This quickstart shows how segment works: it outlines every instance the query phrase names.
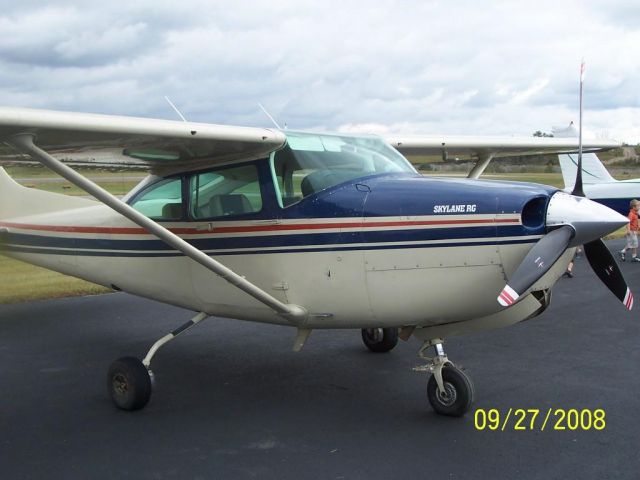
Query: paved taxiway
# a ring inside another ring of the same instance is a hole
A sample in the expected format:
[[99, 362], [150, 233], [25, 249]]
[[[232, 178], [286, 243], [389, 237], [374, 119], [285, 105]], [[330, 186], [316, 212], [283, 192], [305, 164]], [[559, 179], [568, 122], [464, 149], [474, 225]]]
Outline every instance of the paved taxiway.
[[[466, 367], [476, 386], [476, 408], [498, 408], [503, 414], [510, 408], [604, 408], [607, 427], [602, 431], [491, 431], [475, 431], [473, 411], [461, 420], [434, 415], [426, 399], [426, 376], [410, 371], [417, 362], [418, 341], [402, 342], [391, 354], [371, 354], [362, 346], [358, 331], [314, 332], [302, 353], [292, 354], [293, 330], [229, 320], [211, 319], [164, 348], [153, 361], [158, 384], [146, 410], [135, 413], [117, 411], [106, 396], [105, 373], [112, 359], [129, 354], [143, 355], [154, 340], [190, 317], [189, 312], [121, 294], [0, 306], [0, 475], [4, 478], [229, 478], [316, 479], [467, 478], [637, 478], [640, 470], [640, 305], [630, 314], [600, 285], [582, 257], [577, 263], [575, 279], [562, 279], [555, 289], [552, 305], [542, 317], [507, 329], [449, 339], [445, 346], [450, 357]], [[622, 269], [640, 299], [640, 265], [624, 264]]]

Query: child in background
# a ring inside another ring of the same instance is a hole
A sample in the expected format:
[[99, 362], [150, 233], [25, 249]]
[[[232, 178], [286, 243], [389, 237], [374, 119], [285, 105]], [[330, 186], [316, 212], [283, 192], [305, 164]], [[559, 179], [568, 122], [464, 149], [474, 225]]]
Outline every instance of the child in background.
[[626, 257], [626, 251], [630, 249], [632, 253], [632, 262], [640, 262], [640, 258], [637, 257], [638, 240], [637, 236], [638, 228], [638, 210], [640, 207], [640, 202], [635, 199], [630, 201], [629, 223], [626, 228], [626, 237], [627, 243], [624, 249], [619, 252], [620, 254], [621, 261], [625, 261]]

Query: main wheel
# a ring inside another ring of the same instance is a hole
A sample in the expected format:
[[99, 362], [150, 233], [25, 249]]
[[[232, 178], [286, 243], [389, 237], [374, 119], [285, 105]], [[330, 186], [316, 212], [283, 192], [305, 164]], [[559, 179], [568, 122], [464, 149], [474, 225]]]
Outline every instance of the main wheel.
[[473, 402], [474, 392], [473, 386], [468, 376], [456, 367], [449, 365], [445, 365], [442, 369], [442, 374], [445, 393], [439, 392], [436, 380], [434, 374], [429, 378], [427, 389], [428, 398], [434, 411], [438, 414], [457, 417], [462, 416], [469, 410]]
[[398, 343], [398, 328], [371, 328], [369, 329], [362, 329], [362, 339], [365, 345], [373, 352], [387, 352], [393, 349]]
[[131, 411], [143, 408], [148, 402], [152, 393], [151, 379], [149, 373], [140, 360], [134, 357], [123, 357], [113, 362], [108, 370], [107, 381], [107, 387], [110, 395], [114, 403], [118, 408]]

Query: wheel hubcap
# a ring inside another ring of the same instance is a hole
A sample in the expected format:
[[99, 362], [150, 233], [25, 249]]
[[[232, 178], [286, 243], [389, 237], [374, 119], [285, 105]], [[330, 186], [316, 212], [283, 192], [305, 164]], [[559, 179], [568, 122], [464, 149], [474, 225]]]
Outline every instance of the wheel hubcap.
[[120, 373], [114, 375], [112, 382], [113, 389], [116, 394], [121, 396], [126, 394], [128, 391], [128, 383], [126, 378], [124, 374]]
[[377, 343], [382, 341], [383, 339], [384, 333], [382, 328], [372, 328], [366, 330], [367, 335], [369, 339], [373, 342]]
[[457, 398], [457, 393], [455, 387], [451, 384], [445, 381], [444, 386], [444, 392], [440, 392], [437, 388], [436, 393], [439, 402], [444, 406], [448, 407], [454, 404]]

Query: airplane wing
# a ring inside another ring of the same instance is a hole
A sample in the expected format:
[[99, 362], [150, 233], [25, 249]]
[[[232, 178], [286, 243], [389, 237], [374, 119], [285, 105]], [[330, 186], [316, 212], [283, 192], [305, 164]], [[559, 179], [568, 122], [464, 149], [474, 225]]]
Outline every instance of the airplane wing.
[[[156, 167], [182, 165], [187, 162], [205, 161], [209, 163], [233, 160], [237, 158], [259, 158], [284, 145], [286, 137], [283, 132], [267, 129], [172, 121], [155, 119], [4, 107], [0, 107], [0, 142], [6, 142], [11, 136], [22, 133], [33, 133], [36, 137], [35, 142], [49, 153], [68, 164], [152, 169]], [[509, 155], [527, 155], [576, 151], [578, 146], [575, 138], [535, 138], [460, 136], [399, 136], [386, 139], [389, 143], [405, 155], [471, 156], [478, 159], [478, 163], [469, 176], [476, 179], [492, 158]], [[620, 146], [615, 141], [584, 141], [585, 152]], [[30, 161], [22, 155], [7, 155], [0, 151], [0, 163]]]
[[[564, 152], [575, 152], [578, 148], [578, 138], [532, 137], [499, 137], [477, 136], [396, 136], [386, 138], [390, 144], [405, 155], [439, 155], [445, 153], [449, 156], [468, 156], [475, 157], [485, 154], [490, 154], [494, 157], [521, 155], [535, 155]], [[611, 140], [583, 140], [583, 151], [594, 151], [619, 147], [621, 143]]]
[[[508, 156], [523, 156], [556, 153], [569, 153], [577, 151], [579, 147], [577, 138], [533, 137], [498, 137], [476, 136], [398, 136], [386, 138], [388, 142], [401, 153], [406, 156], [420, 156], [441, 155], [443, 161], [459, 157], [467, 157], [477, 161], [468, 175], [469, 178], [478, 178], [483, 172], [493, 158]], [[620, 143], [610, 140], [589, 140], [583, 142], [583, 152], [590, 152], [619, 147]]]
[[[0, 142], [4, 142], [14, 135], [22, 133], [33, 133], [37, 144], [66, 163], [78, 165], [144, 167], [150, 168], [206, 159], [208, 163], [232, 160], [238, 158], [258, 158], [282, 146], [287, 140], [282, 132], [260, 128], [254, 128], [117, 116], [5, 107], [0, 107]], [[22, 155], [9, 155], [7, 151], [0, 159], [6, 161], [28, 161]]]

